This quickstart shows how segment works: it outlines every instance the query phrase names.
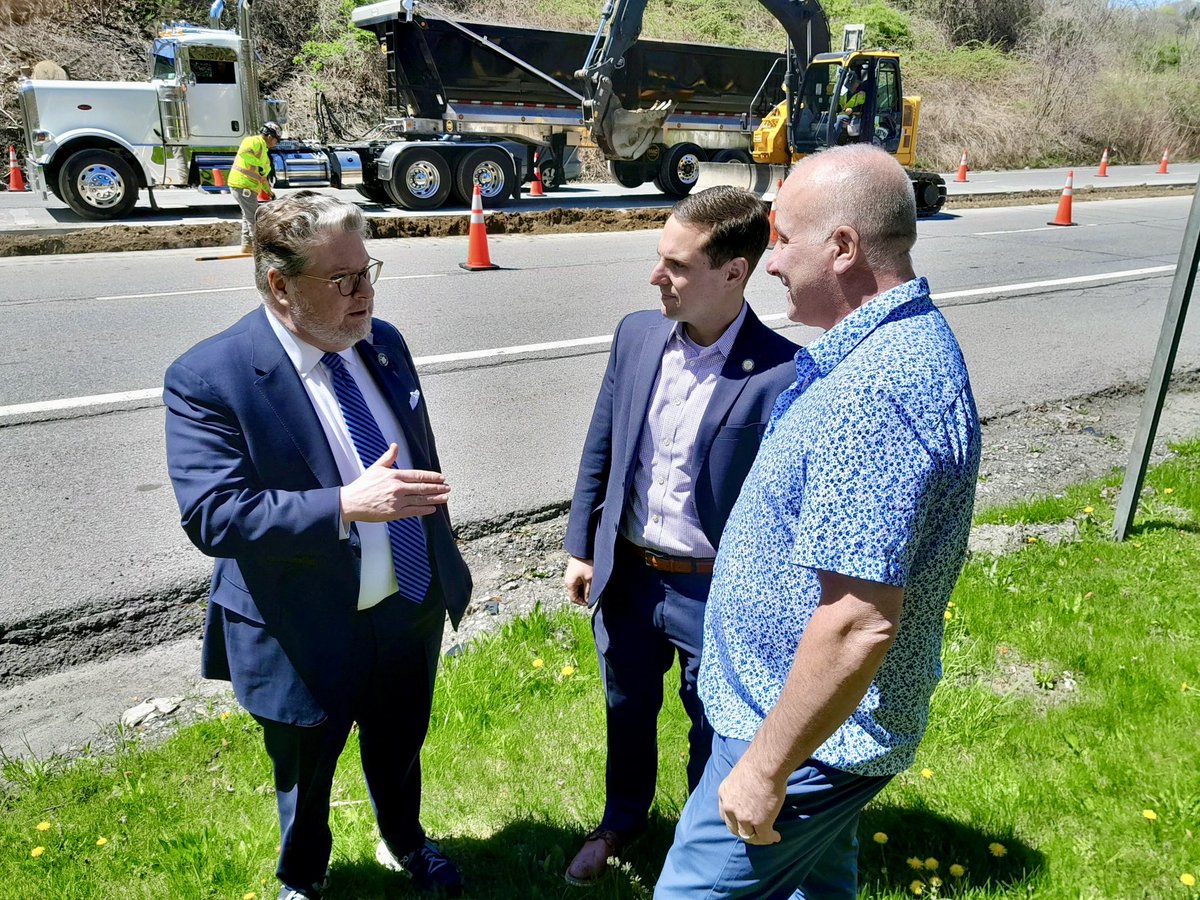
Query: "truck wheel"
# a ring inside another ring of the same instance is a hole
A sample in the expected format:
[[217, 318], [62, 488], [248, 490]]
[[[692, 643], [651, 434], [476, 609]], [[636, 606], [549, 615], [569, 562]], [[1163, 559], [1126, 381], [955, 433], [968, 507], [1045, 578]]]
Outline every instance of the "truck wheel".
[[711, 162], [718, 163], [735, 163], [748, 165], [752, 163], [752, 158], [748, 151], [740, 149], [726, 149], [715, 152], [711, 158]]
[[544, 190], [548, 192], [555, 190], [560, 186], [556, 184], [558, 174], [558, 166], [557, 162], [553, 156], [546, 156], [539, 159], [538, 166]]
[[707, 159], [704, 150], [696, 144], [686, 142], [673, 145], [667, 149], [661, 160], [659, 172], [655, 182], [661, 191], [671, 197], [682, 197], [688, 194], [699, 178], [699, 164]]
[[510, 155], [502, 149], [493, 147], [481, 147], [464, 155], [458, 165], [454, 182], [456, 195], [463, 203], [470, 205], [475, 184], [479, 185], [484, 207], [491, 208], [503, 207], [509, 202], [516, 178], [516, 170]]
[[611, 177], [619, 185], [626, 188], [633, 188], [640, 187], [644, 182], [642, 168], [636, 164], [623, 161], [609, 161], [608, 166]]
[[77, 152], [68, 158], [59, 173], [59, 194], [74, 212], [87, 220], [109, 220], [124, 217], [132, 210], [137, 200], [138, 186], [132, 167], [124, 158], [108, 150], [90, 149]]
[[435, 150], [426, 148], [418, 148], [400, 154], [393, 167], [393, 179], [385, 186], [394, 205], [414, 211], [423, 211], [435, 209], [441, 206], [449, 195], [451, 188], [451, 180], [449, 167], [442, 155]]
[[362, 196], [376, 204], [389, 207], [394, 204], [385, 186], [377, 183], [361, 183], [355, 186], [355, 190]]

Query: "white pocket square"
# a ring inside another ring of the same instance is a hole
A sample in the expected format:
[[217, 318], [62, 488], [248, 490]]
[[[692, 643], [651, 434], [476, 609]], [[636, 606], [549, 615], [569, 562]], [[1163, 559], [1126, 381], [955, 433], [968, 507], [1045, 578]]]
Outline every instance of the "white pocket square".
[[410, 409], [415, 409], [420, 399], [420, 390], [412, 390], [409, 395]]

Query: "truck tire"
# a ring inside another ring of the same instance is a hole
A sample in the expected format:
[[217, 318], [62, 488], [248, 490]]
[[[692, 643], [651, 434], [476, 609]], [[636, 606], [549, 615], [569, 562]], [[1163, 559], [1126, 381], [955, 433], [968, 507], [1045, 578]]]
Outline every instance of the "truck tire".
[[425, 211], [439, 208], [451, 192], [451, 179], [449, 166], [443, 156], [435, 149], [419, 147], [400, 154], [393, 166], [392, 180], [386, 184], [386, 190], [395, 205], [414, 211]]
[[753, 160], [749, 152], [741, 149], [724, 149], [713, 154], [710, 161], [716, 163], [725, 163], [752, 164]]
[[538, 169], [541, 175], [544, 190], [548, 192], [555, 190], [561, 185], [556, 184], [559, 173], [559, 167], [557, 161], [553, 156], [547, 155], [539, 159], [538, 164]]
[[696, 144], [685, 142], [670, 146], [663, 155], [655, 184], [667, 196], [679, 198], [687, 195], [700, 177], [699, 164], [707, 159], [705, 151]]
[[511, 157], [505, 150], [497, 147], [481, 147], [466, 153], [457, 164], [454, 182], [456, 196], [466, 205], [470, 205], [475, 185], [480, 185], [483, 206], [487, 208], [501, 208], [509, 202], [516, 179], [516, 170]]
[[641, 166], [630, 162], [610, 160], [608, 164], [610, 175], [617, 184], [626, 188], [633, 188], [640, 187], [645, 181]]
[[100, 149], [89, 149], [76, 152], [66, 160], [59, 173], [58, 195], [82, 218], [98, 221], [122, 218], [132, 210], [138, 198], [138, 186], [132, 166], [122, 157], [112, 151]]
[[371, 201], [381, 206], [389, 207], [393, 205], [392, 199], [385, 186], [378, 183], [361, 183], [355, 186], [355, 190], [362, 196]]

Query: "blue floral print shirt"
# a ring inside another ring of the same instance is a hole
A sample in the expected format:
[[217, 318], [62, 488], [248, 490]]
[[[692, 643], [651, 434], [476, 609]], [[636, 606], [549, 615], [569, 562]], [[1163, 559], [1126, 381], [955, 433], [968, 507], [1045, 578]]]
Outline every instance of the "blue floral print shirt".
[[980, 425], [962, 353], [945, 319], [931, 302], [927, 281], [919, 277], [871, 299], [796, 355], [797, 382], [778, 397], [757, 457], [723, 533], [706, 611], [699, 688], [707, 714], [718, 734], [750, 741], [780, 696], [801, 637], [820, 600], [818, 569], [905, 588], [903, 610], [896, 638], [858, 709], [813, 755], [819, 762], [864, 776], [891, 776], [910, 766], [927, 724], [930, 697], [941, 673], [940, 653], [947, 602], [964, 562], [981, 448]]

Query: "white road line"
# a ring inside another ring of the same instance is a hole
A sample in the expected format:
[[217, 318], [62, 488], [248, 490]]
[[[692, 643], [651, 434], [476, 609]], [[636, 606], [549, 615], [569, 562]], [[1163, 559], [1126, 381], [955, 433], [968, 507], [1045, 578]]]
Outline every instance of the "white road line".
[[[145, 299], [231, 292], [253, 290], [258, 290], [254, 285], [235, 286], [209, 289], [192, 289], [179, 291], [100, 296], [90, 299], [98, 301]], [[448, 273], [430, 273], [422, 274], [380, 277], [379, 281], [390, 281], [446, 277]]]
[[[994, 236], [1058, 230], [1062, 226], [1056, 226], [1048, 225], [1039, 227], [1012, 230], [990, 231], [972, 233], [967, 236]], [[1082, 225], [1082, 227], [1097, 227], [1102, 223], [1076, 223]]]
[[[143, 403], [161, 396], [161, 387], [124, 392], [35, 402], [0, 407], [0, 425], [4, 419], [124, 403]], [[1152, 267], [1034, 282], [1029, 282], [934, 294], [935, 301], [992, 295], [1002, 295], [1013, 292], [1058, 287], [1171, 273], [1176, 269], [1172, 264]], [[413, 360], [418, 367], [526, 354], [605, 344], [611, 342], [612, 334], [575, 339], [417, 357]], [[786, 313], [761, 315], [762, 321], [778, 321], [786, 318]], [[395, 278], [436, 276], [393, 276]]]

